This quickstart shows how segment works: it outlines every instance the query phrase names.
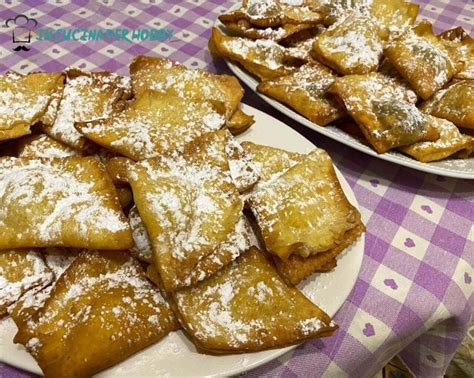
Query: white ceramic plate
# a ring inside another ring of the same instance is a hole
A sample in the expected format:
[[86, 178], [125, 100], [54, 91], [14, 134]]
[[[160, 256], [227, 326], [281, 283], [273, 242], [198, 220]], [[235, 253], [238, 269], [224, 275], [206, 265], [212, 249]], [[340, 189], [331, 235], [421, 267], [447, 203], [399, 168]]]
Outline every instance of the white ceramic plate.
[[[211, 376], [234, 375], [258, 366], [280, 356], [294, 348], [292, 347], [254, 353], [223, 356], [200, 355], [183, 333], [179, 331], [171, 334], [156, 344], [140, 352], [123, 362], [101, 373], [101, 377], [176, 376]], [[337, 267], [329, 273], [312, 275], [300, 287], [311, 300], [325, 310], [330, 316], [334, 316], [349, 295], [356, 281], [361, 265], [364, 252], [364, 235], [352, 247], [339, 257]], [[244, 105], [242, 110], [255, 116], [256, 123], [247, 131], [237, 138], [241, 141], [245, 140], [302, 153], [306, 153], [313, 149], [314, 145], [288, 126], [268, 115], [254, 108]], [[13, 344], [12, 339], [16, 332], [16, 325], [8, 318], [0, 322], [0, 360], [11, 365], [36, 373], [41, 374], [41, 371], [33, 359], [21, 345]], [[353, 192], [341, 173], [335, 169], [343, 189], [350, 202], [358, 208], [357, 202]]]
[[[322, 127], [312, 122], [285, 105], [267, 96], [257, 92], [256, 88], [258, 84], [257, 79], [238, 65], [226, 59], [225, 61], [232, 72], [255, 92], [261, 98], [270, 105], [292, 119], [317, 132], [351, 147], [375, 157], [424, 172], [457, 178], [474, 179], [474, 153], [469, 159], [446, 159], [438, 162], [424, 163], [415, 160], [396, 151], [391, 151], [383, 154], [379, 154], [370, 147], [364, 144], [349, 134], [333, 126], [328, 126]], [[222, 31], [226, 31], [224, 27], [217, 19], [215, 26], [219, 27]]]

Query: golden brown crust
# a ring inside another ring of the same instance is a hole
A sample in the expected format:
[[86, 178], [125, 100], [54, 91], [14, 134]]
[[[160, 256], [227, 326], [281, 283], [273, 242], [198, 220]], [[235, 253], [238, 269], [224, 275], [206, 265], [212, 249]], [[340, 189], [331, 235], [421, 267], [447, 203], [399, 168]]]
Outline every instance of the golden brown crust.
[[271, 80], [265, 80], [259, 83], [257, 87], [258, 91], [286, 104], [313, 122], [323, 126], [343, 116], [344, 112], [333, 99], [328, 96], [326, 92], [336, 77], [330, 69], [316, 62], [312, 62], [302, 66], [294, 73]]
[[333, 333], [336, 327], [325, 313], [311, 302], [298, 290], [287, 286], [278, 275], [273, 266], [257, 248], [253, 247], [234, 262], [209, 279], [193, 287], [180, 290], [172, 295], [173, 307], [181, 324], [198, 349], [202, 352], [216, 354], [241, 353], [275, 348], [295, 344], [311, 338], [327, 336]]
[[106, 72], [97, 72], [91, 73], [72, 70], [67, 72], [67, 79], [59, 106], [54, 117], [54, 122], [45, 122], [42, 127], [44, 132], [53, 138], [75, 149], [83, 150], [88, 148], [87, 140], [74, 128], [74, 123], [94, 120], [107, 117], [118, 109], [122, 108], [122, 102], [131, 95], [128, 82], [123, 78], [117, 75]]
[[0, 141], [17, 138], [31, 133], [30, 127], [41, 119], [45, 113], [55, 94], [62, 91], [64, 76], [62, 73], [32, 73], [24, 76], [13, 72], [9, 72], [0, 76], [0, 89], [2, 101], [0, 115]]
[[360, 214], [350, 203], [343, 192], [334, 170], [330, 157], [322, 150], [317, 149], [303, 157], [301, 161], [294, 165], [285, 172], [267, 184], [257, 188], [248, 198], [249, 206], [256, 219], [264, 241], [267, 251], [285, 260], [293, 254], [298, 254], [304, 257], [326, 251], [337, 246], [342, 243], [345, 233], [356, 226], [360, 221]]
[[391, 77], [378, 73], [371, 73], [366, 75], [353, 75], [337, 78], [330, 88], [330, 92], [336, 95], [343, 101], [347, 111], [358, 124], [365, 137], [377, 152], [383, 153], [393, 148], [414, 143], [420, 141], [432, 141], [439, 138], [439, 132], [428, 121], [427, 117], [417, 109], [414, 103], [417, 99], [416, 95], [402, 83]]
[[271, 256], [279, 273], [286, 282], [290, 285], [296, 285], [312, 274], [318, 272], [325, 272], [334, 268], [337, 264], [336, 257], [352, 245], [366, 229], [359, 218], [359, 223], [353, 228], [346, 232], [338, 245], [328, 251], [309, 256], [305, 258], [298, 255], [291, 255], [287, 260], [283, 260], [275, 256]]
[[431, 97], [434, 93], [450, 81], [453, 76], [463, 68], [463, 62], [459, 60], [458, 54], [455, 49], [442, 43], [438, 37], [433, 34], [431, 22], [423, 21], [416, 26], [389, 44], [384, 50], [384, 54], [390, 62], [409, 83], [418, 95], [426, 100]]
[[225, 120], [224, 115], [219, 112], [212, 103], [204, 101], [193, 101], [179, 96], [146, 89], [127, 109], [108, 118], [90, 122], [76, 124], [77, 130], [92, 141], [111, 150], [134, 160], [142, 160], [160, 155], [176, 153], [183, 148], [185, 144], [210, 131], [218, 130], [224, 126]]
[[471, 100], [474, 98], [474, 80], [460, 80], [453, 83], [446, 88], [439, 91], [429, 100], [421, 104], [420, 109], [425, 112], [432, 115], [449, 120], [459, 127], [463, 127], [469, 129], [474, 129], [474, 101]]
[[210, 50], [215, 55], [227, 58], [240, 64], [251, 73], [262, 79], [267, 79], [274, 78], [291, 73], [296, 69], [296, 65], [291, 63], [301, 61], [301, 60], [291, 56], [289, 51], [275, 42], [268, 40], [260, 40], [254, 41], [238, 37], [227, 36], [218, 29], [213, 27], [211, 37], [209, 43]]
[[45, 302], [31, 317], [32, 321], [18, 323], [19, 330], [15, 337], [14, 342], [23, 344], [35, 358], [46, 377], [68, 377], [91, 376], [123, 360], [145, 347], [158, 341], [178, 326], [171, 310], [157, 289], [148, 282], [140, 265], [124, 251], [104, 252], [87, 251], [77, 257], [55, 284]]
[[313, 49], [311, 53], [314, 58], [331, 67], [341, 74], [365, 74], [376, 70], [382, 55], [384, 42], [388, 40], [388, 32], [370, 17], [365, 16], [361, 16], [354, 14], [340, 20], [323, 32], [317, 35], [313, 44]]
[[250, 128], [255, 122], [254, 116], [244, 113], [241, 109], [237, 109], [230, 119], [226, 121], [226, 126], [231, 133], [235, 136], [240, 134], [244, 132]]
[[226, 119], [230, 119], [237, 110], [244, 93], [244, 91], [239, 82], [235, 77], [227, 75], [219, 75], [196, 69], [189, 69], [185, 66], [179, 63], [163, 58], [157, 57], [139, 56], [134, 59], [130, 65], [130, 73], [133, 92], [137, 98], [145, 91], [150, 89], [159, 91], [189, 99], [199, 101], [203, 100], [203, 94], [205, 100], [224, 103], [225, 107]]
[[0, 206], [3, 210], [0, 216], [0, 249], [11, 248], [61, 246], [66, 247], [111, 249], [130, 248], [132, 244], [131, 232], [122, 210], [114, 187], [102, 164], [92, 157], [69, 157], [61, 159], [44, 159], [4, 158], [0, 159], [0, 180], [3, 190], [0, 194]]
[[190, 285], [211, 275], [237, 257], [248, 244], [248, 237], [242, 217], [243, 204], [231, 175], [226, 150], [228, 131], [222, 130], [217, 132], [206, 134], [186, 146], [182, 155], [170, 157], [159, 157], [134, 164], [121, 160], [118, 170], [125, 174], [131, 185], [136, 205], [150, 237], [153, 247], [154, 263], [160, 274], [166, 291], [173, 291], [181, 287]]

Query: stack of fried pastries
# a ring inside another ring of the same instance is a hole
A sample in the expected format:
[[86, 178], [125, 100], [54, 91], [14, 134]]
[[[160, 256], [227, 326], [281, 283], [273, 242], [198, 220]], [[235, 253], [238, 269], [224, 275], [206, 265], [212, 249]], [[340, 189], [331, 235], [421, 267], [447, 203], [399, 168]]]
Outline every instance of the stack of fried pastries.
[[394, 149], [423, 163], [450, 158], [468, 158], [474, 150], [474, 40], [460, 27], [435, 35], [429, 22], [425, 21], [416, 22], [419, 6], [402, 0], [332, 0], [326, 1], [244, 0], [239, 7], [218, 17], [223, 28], [213, 28], [208, 47], [214, 56], [228, 59], [240, 65], [259, 80], [257, 91], [279, 101], [321, 127], [332, 123], [374, 149], [380, 154]]
[[359, 213], [345, 197], [328, 154], [319, 148], [305, 155], [247, 142], [239, 143], [233, 136], [246, 130], [254, 121], [238, 107], [244, 92], [235, 78], [191, 69], [163, 58], [139, 56], [131, 63], [130, 80], [108, 72], [90, 73], [70, 70], [65, 73], [35, 73], [24, 76], [8, 72], [3, 78], [0, 159], [0, 316], [11, 316], [18, 329], [14, 342], [24, 345], [47, 377], [89, 376], [115, 365], [181, 327], [200, 352], [218, 354], [249, 352], [281, 347], [332, 334], [337, 328], [328, 315], [294, 287], [312, 273], [329, 271], [337, 265], [337, 256], [353, 244], [364, 230]]

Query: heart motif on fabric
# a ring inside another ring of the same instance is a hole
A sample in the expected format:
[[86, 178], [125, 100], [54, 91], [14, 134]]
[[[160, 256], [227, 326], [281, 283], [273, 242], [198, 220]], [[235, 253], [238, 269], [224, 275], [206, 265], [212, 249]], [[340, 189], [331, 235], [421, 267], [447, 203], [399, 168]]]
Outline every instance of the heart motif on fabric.
[[363, 333], [366, 337], [370, 337], [375, 335], [375, 331], [373, 325], [370, 323], [366, 323], [364, 329], [363, 328]]
[[384, 284], [394, 290], [398, 289], [398, 286], [394, 279], [385, 279], [384, 282]]
[[472, 279], [470, 275], [466, 272], [464, 274], [464, 281], [466, 284], [470, 284], [472, 281]]
[[435, 363], [437, 362], [436, 358], [430, 354], [431, 355], [427, 355], [427, 359], [432, 362]]
[[378, 185], [380, 184], [380, 181], [376, 179], [371, 179], [370, 182], [371, 186], [375, 188], [379, 186]]
[[432, 214], [433, 212], [432, 208], [428, 205], [423, 205], [422, 204], [421, 209], [424, 211], [429, 214]]
[[404, 244], [407, 248], [412, 248], [416, 246], [414, 245], [416, 245], [412, 239], [408, 237], [407, 239], [406, 237]]

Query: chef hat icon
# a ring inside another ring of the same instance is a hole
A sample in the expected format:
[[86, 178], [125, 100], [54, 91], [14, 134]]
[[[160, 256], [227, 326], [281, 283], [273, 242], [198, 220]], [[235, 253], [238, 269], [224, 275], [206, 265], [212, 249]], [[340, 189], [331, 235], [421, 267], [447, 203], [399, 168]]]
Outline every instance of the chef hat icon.
[[30, 18], [26, 15], [20, 14], [13, 18], [10, 18], [5, 21], [5, 27], [15, 26], [12, 32], [12, 39], [13, 43], [30, 43], [31, 39], [31, 30], [37, 26], [37, 22], [35, 18]]

